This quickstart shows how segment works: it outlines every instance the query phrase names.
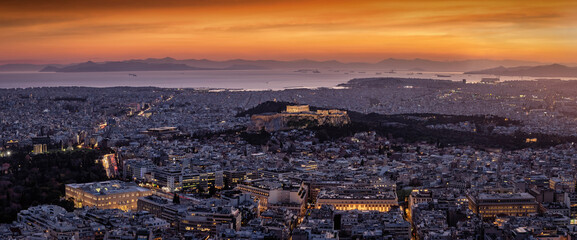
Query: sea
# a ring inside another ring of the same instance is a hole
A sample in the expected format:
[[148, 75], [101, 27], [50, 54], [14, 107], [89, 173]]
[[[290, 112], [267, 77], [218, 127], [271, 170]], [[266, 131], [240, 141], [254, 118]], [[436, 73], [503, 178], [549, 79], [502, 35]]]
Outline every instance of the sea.
[[[92, 72], [70, 73], [38, 72], [0, 72], [0, 89], [73, 86], [92, 87], [100, 88], [124, 86], [133, 87], [185, 88], [208, 89], [250, 90], [261, 91], [271, 90], [276, 91], [280, 90], [304, 88], [308, 89], [325, 88], [339, 88], [339, 84], [344, 83], [355, 78], [393, 77], [437, 79], [442, 80], [477, 82], [486, 77], [496, 77], [491, 75], [470, 75], [459, 72], [422, 72], [400, 71], [380, 71], [336, 70], [332, 69], [326, 70], [205, 70], [183, 71], [148, 71], [126, 72]], [[532, 80], [536, 78], [528, 77], [505, 77], [501, 76], [500, 81], [515, 80]]]

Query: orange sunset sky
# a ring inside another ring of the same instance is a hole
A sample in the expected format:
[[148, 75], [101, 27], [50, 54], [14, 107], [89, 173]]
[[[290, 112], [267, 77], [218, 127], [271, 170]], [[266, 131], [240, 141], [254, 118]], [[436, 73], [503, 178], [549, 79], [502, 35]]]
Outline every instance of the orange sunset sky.
[[485, 59], [512, 59], [551, 62], [577, 63], [577, 1], [520, 1], [495, 0], [473, 1], [428, 1], [424, 0], [372, 1], [226, 0], [183, 0], [175, 1], [143, 0], [137, 1], [115, 0], [33, 1], [1, 0], [0, 5], [0, 63], [67, 63], [91, 60], [100, 61], [169, 56], [180, 59], [191, 58], [221, 60], [238, 58], [291, 60], [301, 59], [375, 62], [387, 58], [424, 58], [436, 60]]

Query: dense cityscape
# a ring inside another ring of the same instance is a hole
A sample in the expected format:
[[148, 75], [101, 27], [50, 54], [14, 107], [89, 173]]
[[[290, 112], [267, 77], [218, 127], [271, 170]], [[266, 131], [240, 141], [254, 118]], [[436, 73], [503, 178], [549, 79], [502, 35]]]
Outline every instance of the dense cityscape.
[[0, 178], [1, 239], [571, 239], [577, 235], [576, 142], [577, 82], [552, 80], [471, 83], [424, 79], [384, 78], [352, 79], [338, 89], [295, 89], [280, 91], [244, 91], [220, 89], [179, 89], [114, 87], [108, 88], [57, 87], [49, 88], [1, 89]]
[[577, 0], [534, 1], [374, 0], [342, 1], [320, 0], [165, 0], [84, 0], [80, 1], [0, 0], [0, 240], [365, 240], [577, 240]]

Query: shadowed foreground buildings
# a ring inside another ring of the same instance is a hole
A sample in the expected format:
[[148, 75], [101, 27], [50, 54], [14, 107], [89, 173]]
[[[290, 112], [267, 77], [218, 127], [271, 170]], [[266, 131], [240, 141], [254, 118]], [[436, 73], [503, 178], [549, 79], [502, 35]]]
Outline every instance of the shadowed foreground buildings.
[[239, 209], [229, 205], [225, 205], [206, 203], [208, 204], [200, 204], [190, 208], [186, 212], [179, 222], [179, 231], [193, 231], [208, 232], [215, 234], [221, 232], [220, 229], [232, 229], [239, 232], [241, 225], [241, 215]]
[[250, 219], [258, 215], [258, 207], [249, 194], [243, 194], [237, 191], [231, 191], [223, 193], [223, 199], [187, 200], [182, 204], [178, 204], [164, 198], [153, 195], [152, 196], [142, 197], [138, 199], [138, 211], [143, 211], [148, 212], [161, 219], [165, 220], [170, 224], [172, 228], [182, 233], [193, 233], [203, 235], [209, 234], [214, 236], [226, 229], [236, 231], [240, 231], [242, 220]]
[[104, 209], [88, 208], [78, 209], [73, 212], [67, 212], [64, 208], [53, 205], [39, 205], [20, 212], [16, 223], [13, 228], [16, 231], [11, 234], [7, 234], [0, 229], [0, 239], [21, 239], [40, 240], [57, 239], [66, 240], [70, 239], [89, 240], [105, 240], [152, 239], [152, 236], [161, 236], [161, 233], [169, 228], [169, 224], [164, 220], [157, 218], [146, 212], [126, 212], [116, 209]]
[[21, 211], [18, 215], [18, 222], [27, 223], [32, 226], [38, 227], [46, 230], [48, 237], [55, 239], [75, 239], [85, 235], [86, 232], [90, 233], [91, 228], [81, 223], [77, 226], [72, 219], [64, 218], [64, 216], [68, 215], [67, 211], [62, 207], [51, 205], [42, 205], [40, 206], [32, 207], [27, 210]]
[[[0, 239], [26, 239], [34, 234], [47, 235], [67, 219], [84, 219], [95, 236], [100, 236], [99, 224], [105, 225], [108, 239], [135, 239], [140, 227], [163, 228], [156, 232], [149, 232], [150, 239], [409, 239], [412, 236], [421, 239], [516, 239], [510, 237], [567, 240], [577, 235], [577, 195], [574, 193], [577, 147], [568, 143], [548, 148], [507, 149], [474, 148], [465, 141], [462, 146], [439, 140], [409, 142], [383, 128], [357, 130], [337, 138], [325, 138], [323, 131], [297, 128], [253, 135], [267, 135], [266, 142], [254, 144], [235, 126], [246, 126], [250, 119], [246, 117], [232, 117], [251, 103], [284, 95], [283, 99], [292, 99], [298, 93], [305, 101], [325, 108], [376, 111], [381, 113], [439, 112], [452, 114], [519, 112], [530, 123], [509, 124], [507, 120], [419, 114], [396, 116], [392, 121], [407, 126], [398, 132], [410, 131], [411, 129], [435, 129], [440, 135], [477, 136], [482, 129], [484, 136], [504, 134], [511, 139], [515, 132], [535, 132], [527, 127], [534, 119], [554, 122], [559, 120], [545, 115], [539, 118], [533, 110], [523, 111], [520, 106], [551, 111], [550, 98], [534, 90], [535, 96], [521, 97], [515, 90], [509, 97], [496, 89], [503, 83], [492, 85], [459, 84], [458, 88], [414, 84], [414, 88], [403, 88], [401, 85], [382, 89], [367, 88], [356, 91], [322, 90], [240, 93], [239, 92], [208, 93], [188, 90], [144, 90], [138, 92], [110, 89], [104, 100], [90, 97], [87, 103], [54, 101], [49, 98], [27, 97], [39, 90], [13, 90], [18, 94], [6, 96], [6, 109], [37, 109], [29, 116], [16, 118], [4, 113], [0, 119], [8, 123], [3, 133], [11, 138], [16, 129], [29, 137], [28, 129], [41, 123], [11, 124], [18, 121], [36, 120], [32, 116], [42, 114], [42, 120], [55, 119], [51, 124], [54, 138], [64, 148], [97, 144], [91, 141], [94, 136], [107, 137], [108, 146], [116, 146], [119, 169], [126, 180], [133, 180], [155, 191], [155, 196], [138, 197], [137, 204], [139, 212], [102, 209], [117, 204], [120, 209], [133, 209], [132, 200], [115, 198], [111, 187], [90, 190], [70, 187], [84, 184], [70, 184], [66, 189], [83, 201], [75, 204], [95, 207], [76, 209], [73, 213], [53, 211], [60, 219], [49, 226], [30, 227], [24, 218], [10, 225], [0, 225]], [[110, 112], [118, 112], [115, 131], [107, 132], [97, 125], [94, 130], [75, 127], [72, 131], [60, 126], [72, 125], [68, 120], [80, 121], [85, 118], [87, 127], [94, 119], [110, 119]], [[134, 94], [133, 102], [150, 102], [149, 115], [124, 116], [122, 112], [127, 98], [118, 98], [119, 104], [108, 105], [117, 96]], [[176, 126], [184, 135], [170, 136], [143, 134], [142, 131], [156, 126]], [[28, 196], [0, 180], [0, 203], [7, 199], [1, 196], [8, 193], [14, 204]], [[1, 164], [0, 174], [21, 173], [18, 164]], [[547, 124], [548, 130], [565, 129], [569, 133], [572, 125]], [[497, 203], [476, 193], [511, 192], [495, 194]], [[304, 106], [286, 109], [296, 116], [306, 110]], [[517, 193], [530, 193], [534, 199], [515, 199]], [[13, 138], [31, 149], [26, 137]], [[33, 208], [21, 214], [44, 214]], [[21, 182], [34, 185], [35, 178], [29, 177]], [[83, 237], [84, 225], [73, 226]], [[180, 204], [172, 203], [173, 193], [177, 193]], [[98, 98], [100, 91], [85, 90]], [[31, 155], [33, 163], [44, 155]], [[72, 174], [76, 170], [60, 171], [61, 174]], [[236, 189], [236, 193], [228, 194], [224, 189]], [[305, 117], [302, 124], [314, 123]], [[381, 128], [399, 124], [384, 123]], [[514, 115], [498, 115], [520, 119]], [[574, 102], [574, 97], [563, 101]]]

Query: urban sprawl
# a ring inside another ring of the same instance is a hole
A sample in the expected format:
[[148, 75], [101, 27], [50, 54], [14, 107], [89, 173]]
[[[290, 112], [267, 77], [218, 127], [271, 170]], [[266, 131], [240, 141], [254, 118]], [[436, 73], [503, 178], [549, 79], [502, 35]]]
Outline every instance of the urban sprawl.
[[[542, 80], [474, 83], [419, 79], [375, 78], [353, 80], [335, 89], [289, 89], [282, 91], [246, 91], [219, 89], [167, 89], [147, 87], [84, 88], [76, 87], [0, 89], [0, 200], [4, 213], [0, 231], [0, 239], [301, 239], [571, 239], [577, 238], [576, 147], [573, 141], [577, 136], [577, 81]], [[45, 180], [33, 179], [34, 173], [51, 170]], [[74, 179], [67, 178], [64, 168], [71, 175], [77, 172]]]

